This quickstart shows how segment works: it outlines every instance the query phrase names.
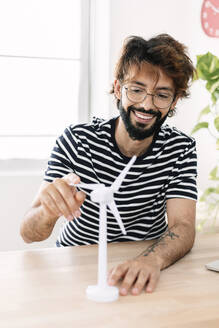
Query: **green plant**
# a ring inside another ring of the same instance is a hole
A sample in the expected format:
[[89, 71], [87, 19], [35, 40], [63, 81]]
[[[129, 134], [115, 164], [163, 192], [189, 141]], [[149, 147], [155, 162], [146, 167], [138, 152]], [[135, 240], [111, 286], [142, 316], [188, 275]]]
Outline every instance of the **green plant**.
[[[219, 150], [219, 83], [219, 58], [209, 52], [205, 54], [197, 56], [196, 73], [194, 81], [198, 80], [202, 80], [206, 88], [211, 96], [211, 100], [208, 106], [202, 109], [199, 115], [197, 124], [195, 126], [192, 131], [192, 134], [195, 133], [201, 129], [207, 129], [211, 136], [215, 139], [216, 145], [216, 149]], [[203, 193], [199, 200], [207, 204], [207, 213], [213, 220], [212, 225], [216, 225], [215, 224], [219, 210], [219, 170], [218, 163], [211, 170], [209, 174], [209, 178], [211, 181], [211, 186], [206, 189]], [[202, 230], [203, 226], [207, 220], [206, 218], [199, 223], [198, 230]]]

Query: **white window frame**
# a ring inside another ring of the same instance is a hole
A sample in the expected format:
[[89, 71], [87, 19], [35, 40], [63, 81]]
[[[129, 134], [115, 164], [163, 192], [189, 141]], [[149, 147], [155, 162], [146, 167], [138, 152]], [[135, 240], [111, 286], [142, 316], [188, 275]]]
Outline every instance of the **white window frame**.
[[[90, 121], [93, 116], [98, 116], [108, 118], [110, 117], [110, 109], [111, 97], [107, 94], [110, 84], [110, 27], [110, 0], [82, 0], [81, 53], [81, 70], [78, 105], [79, 104], [79, 122], [85, 122]], [[48, 158], [38, 159], [29, 159], [23, 158], [15, 159], [11, 158], [9, 159], [0, 159], [0, 176], [21, 176], [25, 175], [32, 176], [42, 176], [47, 162]], [[84, 109], [80, 111], [80, 107]]]
[[[89, 98], [90, 88], [89, 60], [89, 42], [86, 41], [89, 40], [90, 28], [90, 0], [81, 0], [81, 24], [80, 57], [75, 59], [71, 58], [63, 58], [56, 56], [52, 57], [32, 56], [24, 55], [2, 54], [1, 55], [2, 58], [29, 59], [35, 59], [53, 61], [61, 60], [63, 62], [67, 62], [75, 60], [80, 63], [80, 67], [78, 103], [78, 122], [83, 122], [89, 119], [90, 108], [89, 104], [90, 104]], [[22, 144], [22, 141], [25, 145], [25, 140], [27, 140], [31, 143], [32, 142], [28, 140], [34, 139], [35, 144], [42, 138], [49, 140], [50, 138], [54, 139], [56, 135], [52, 133], [27, 134], [14, 134], [0, 134], [0, 138], [4, 138], [4, 141], [7, 145], [7, 140], [9, 140], [8, 144], [11, 145], [14, 139], [15, 140], [19, 138]], [[13, 159], [13, 155], [9, 154], [9, 159]], [[24, 158], [29, 158], [28, 154], [24, 154]], [[36, 158], [40, 158], [41, 156], [36, 156]], [[83, 110], [79, 110], [82, 106]], [[0, 156], [0, 158], [5, 158]], [[57, 130], [57, 134], [59, 133]], [[73, 108], [72, 111], [73, 114]]]

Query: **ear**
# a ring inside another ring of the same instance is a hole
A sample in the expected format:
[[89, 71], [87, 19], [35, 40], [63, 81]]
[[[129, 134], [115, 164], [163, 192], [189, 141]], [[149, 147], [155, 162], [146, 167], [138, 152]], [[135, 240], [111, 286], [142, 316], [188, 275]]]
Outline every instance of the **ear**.
[[178, 94], [175, 98], [173, 103], [172, 104], [170, 109], [174, 109], [180, 97]]
[[121, 86], [119, 80], [114, 80], [114, 93], [117, 99], [120, 99], [121, 97]]

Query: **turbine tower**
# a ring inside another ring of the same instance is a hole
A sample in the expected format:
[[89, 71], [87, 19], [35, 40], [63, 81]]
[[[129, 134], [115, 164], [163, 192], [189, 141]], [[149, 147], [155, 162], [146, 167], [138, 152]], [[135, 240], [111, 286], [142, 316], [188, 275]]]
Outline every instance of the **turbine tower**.
[[118, 288], [107, 284], [107, 205], [114, 215], [118, 223], [123, 234], [126, 235], [126, 232], [115, 202], [113, 194], [118, 191], [120, 187], [125, 176], [135, 161], [137, 156], [133, 156], [127, 165], [119, 175], [110, 187], [107, 187], [103, 184], [82, 184], [84, 183], [75, 184], [74, 186], [81, 188], [91, 189], [92, 191], [90, 195], [92, 201], [100, 204], [99, 221], [99, 240], [98, 263], [98, 281], [97, 285], [88, 286], [86, 292], [88, 299], [99, 302], [109, 302], [113, 301], [117, 299], [119, 294]]

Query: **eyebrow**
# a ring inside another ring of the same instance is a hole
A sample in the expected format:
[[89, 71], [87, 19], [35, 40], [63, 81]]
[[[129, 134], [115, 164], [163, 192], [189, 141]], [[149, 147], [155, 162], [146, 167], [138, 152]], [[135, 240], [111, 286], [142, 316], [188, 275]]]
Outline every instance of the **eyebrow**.
[[[157, 87], [156, 90], [162, 90], [169, 91], [173, 93], [174, 93], [174, 91], [171, 87], [159, 86], [161, 87]], [[147, 86], [143, 83], [139, 81], [130, 81], [130, 83], [132, 83], [145, 87]]]

